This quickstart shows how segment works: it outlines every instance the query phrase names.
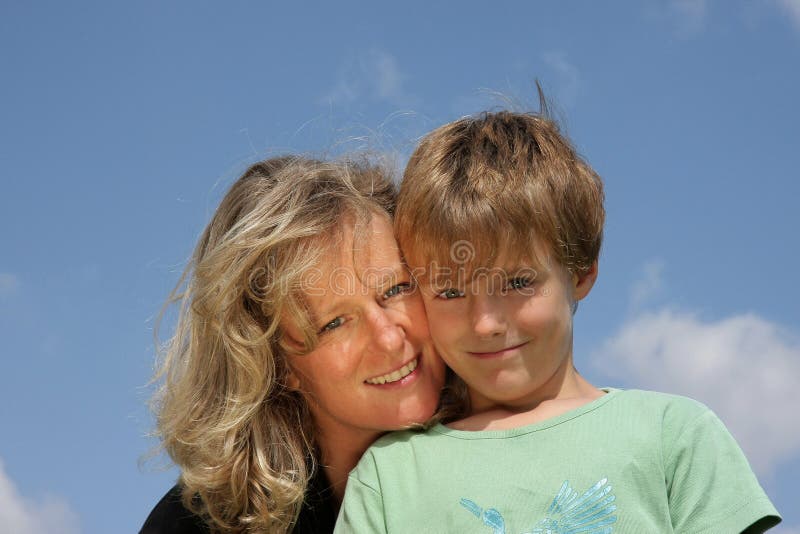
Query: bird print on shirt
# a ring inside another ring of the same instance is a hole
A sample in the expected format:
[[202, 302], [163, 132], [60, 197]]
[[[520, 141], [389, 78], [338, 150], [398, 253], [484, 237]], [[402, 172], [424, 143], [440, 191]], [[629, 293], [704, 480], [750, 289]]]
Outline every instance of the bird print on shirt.
[[[571, 487], [570, 482], [565, 480], [546, 512], [545, 518], [541, 520], [523, 534], [613, 534], [613, 525], [617, 520], [615, 498], [612, 487], [608, 482], [607, 478], [603, 478], [581, 495]], [[496, 508], [484, 509], [471, 500], [462, 498], [459, 504], [492, 529], [492, 534], [508, 534], [503, 516]]]

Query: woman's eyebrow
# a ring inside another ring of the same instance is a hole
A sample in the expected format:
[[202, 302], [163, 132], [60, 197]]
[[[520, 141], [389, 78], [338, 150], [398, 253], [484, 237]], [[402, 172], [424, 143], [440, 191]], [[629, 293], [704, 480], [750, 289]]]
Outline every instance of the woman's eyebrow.
[[321, 302], [317, 302], [316, 305], [310, 307], [309, 318], [313, 326], [322, 326], [329, 321], [337, 317], [348, 315], [354, 311], [353, 301], [353, 297], [359, 294], [364, 289], [358, 289], [357, 286], [349, 285], [347, 287], [329, 288], [329, 293], [330, 297], [326, 298]]
[[361, 275], [361, 284], [367, 287], [379, 289], [386, 289], [410, 278], [408, 271], [402, 263], [398, 262], [392, 266], [374, 267], [365, 268]]

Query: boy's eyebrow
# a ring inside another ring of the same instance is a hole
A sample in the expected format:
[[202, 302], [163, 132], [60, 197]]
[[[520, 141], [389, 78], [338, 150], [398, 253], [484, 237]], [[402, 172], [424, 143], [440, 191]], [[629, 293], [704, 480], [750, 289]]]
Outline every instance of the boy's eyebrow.
[[528, 265], [517, 265], [512, 268], [506, 268], [505, 271], [511, 276], [518, 276], [525, 274], [535, 277], [546, 276], [549, 270], [545, 267], [539, 265], [533, 262]]
[[522, 276], [529, 276], [535, 279], [542, 279], [547, 277], [549, 269], [540, 266], [535, 262], [531, 262], [526, 264], [520, 263], [512, 264], [514, 267], [479, 267], [474, 269], [470, 269], [468, 273], [463, 270], [460, 271], [457, 269], [442, 273], [437, 274], [432, 277], [423, 277], [422, 280], [425, 280], [425, 285], [429, 287], [434, 286], [445, 288], [450, 288], [457, 287], [466, 289], [478, 280], [485, 278], [496, 280]]

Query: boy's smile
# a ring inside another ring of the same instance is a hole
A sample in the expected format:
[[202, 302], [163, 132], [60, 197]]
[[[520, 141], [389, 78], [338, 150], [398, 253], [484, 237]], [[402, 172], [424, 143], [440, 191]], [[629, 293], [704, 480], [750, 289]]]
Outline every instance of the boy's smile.
[[516, 350], [521, 348], [527, 344], [528, 341], [517, 344], [512, 344], [509, 346], [495, 350], [486, 350], [470, 352], [470, 354], [478, 358], [495, 358], [507, 356], [512, 356]]
[[[575, 377], [577, 373], [572, 364], [572, 323], [574, 303], [587, 295], [596, 277], [596, 267], [582, 277], [572, 274], [552, 260], [547, 268], [537, 269], [512, 265], [501, 254], [496, 265], [512, 268], [494, 268], [491, 277], [471, 277], [471, 281], [458, 288], [438, 289], [428, 286], [423, 292], [432, 339], [443, 360], [468, 384], [473, 413], [497, 407], [519, 410], [530, 410], [544, 400], [569, 397], [577, 394]], [[519, 278], [517, 272], [538, 273], [535, 277]]]

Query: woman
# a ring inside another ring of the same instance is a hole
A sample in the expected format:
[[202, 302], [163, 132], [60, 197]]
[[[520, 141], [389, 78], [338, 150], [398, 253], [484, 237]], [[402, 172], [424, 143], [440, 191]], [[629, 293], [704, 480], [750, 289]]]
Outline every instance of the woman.
[[423, 305], [414, 288], [393, 236], [390, 216], [394, 207], [395, 188], [378, 168], [365, 163], [325, 163], [297, 157], [282, 157], [256, 163], [231, 187], [201, 238], [171, 302], [181, 301], [178, 323], [157, 376], [162, 382], [155, 404], [159, 431], [164, 447], [181, 470], [180, 481], [153, 510], [141, 532], [331, 532], [348, 474], [366, 448], [382, 433], [426, 420], [435, 411], [445, 372], [430, 343]]

